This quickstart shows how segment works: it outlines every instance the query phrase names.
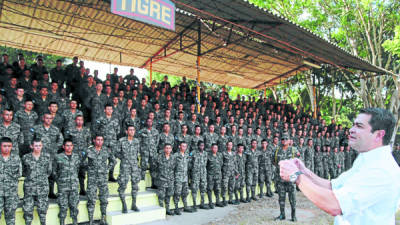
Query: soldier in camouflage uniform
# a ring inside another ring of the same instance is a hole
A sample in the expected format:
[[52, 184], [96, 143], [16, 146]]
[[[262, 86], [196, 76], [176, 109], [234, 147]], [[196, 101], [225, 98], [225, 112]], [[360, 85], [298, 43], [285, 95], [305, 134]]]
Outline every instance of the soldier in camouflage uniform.
[[33, 139], [31, 145], [32, 153], [26, 154], [22, 157], [23, 175], [25, 176], [24, 185], [24, 194], [23, 207], [24, 217], [26, 225], [31, 225], [33, 218], [33, 213], [35, 204], [36, 205], [41, 225], [46, 225], [46, 216], [49, 204], [48, 199], [49, 190], [48, 177], [52, 171], [52, 164], [50, 160], [50, 155], [46, 153], [42, 153], [42, 149], [43, 145], [40, 139]]
[[[210, 124], [208, 129], [210, 130], [203, 135], [205, 144], [205, 148], [207, 149], [211, 149], [211, 144], [216, 143], [218, 142], [219, 136], [219, 135], [214, 132], [215, 127], [214, 124]], [[221, 149], [221, 150], [225, 148], [227, 146], [223, 146], [225, 147]]]
[[22, 146], [24, 142], [24, 139], [23, 134], [21, 131], [20, 125], [13, 121], [13, 110], [9, 108], [5, 108], [2, 114], [2, 120], [0, 123], [0, 138], [5, 137], [7, 137], [11, 139], [13, 143], [13, 148], [12, 153], [14, 154], [19, 155], [19, 148], [20, 144]]
[[[108, 104], [106, 104], [104, 108], [104, 111], [105, 115], [96, 120], [93, 125], [93, 131], [99, 132], [104, 135], [104, 146], [108, 148], [109, 149], [111, 154], [112, 154], [116, 151], [117, 145], [117, 135], [119, 135], [120, 131], [120, 124], [118, 119], [114, 114], [112, 105]], [[109, 180], [109, 181], [114, 182], [118, 181], [114, 178], [114, 169], [116, 162], [117, 161], [110, 161]]]
[[332, 158], [332, 174], [331, 179], [333, 179], [337, 177], [338, 175], [338, 170], [340, 166], [340, 157], [338, 152], [338, 148], [336, 147], [334, 147], [334, 150], [333, 150], [331, 158]]
[[344, 151], [344, 147], [342, 144], [340, 147], [340, 150], [338, 154], [339, 156], [339, 162], [338, 171], [337, 175], [339, 176], [344, 170], [344, 164], [345, 158]]
[[129, 116], [124, 119], [122, 125], [122, 129], [120, 130], [126, 131], [128, 126], [131, 125], [133, 125], [134, 126], [136, 131], [139, 131], [141, 127], [140, 126], [140, 120], [137, 116], [137, 110], [132, 105]]
[[118, 152], [117, 150], [116, 155], [121, 161], [120, 166], [120, 173], [118, 179], [119, 188], [118, 189], [119, 194], [122, 204], [122, 212], [127, 214], [127, 207], [125, 199], [125, 191], [130, 178], [131, 181], [132, 191], [131, 190], [132, 199], [131, 210], [140, 211], [136, 205], [136, 201], [137, 193], [139, 189], [138, 184], [140, 181], [140, 169], [138, 163], [138, 159], [140, 151], [140, 140], [137, 138], [135, 138], [135, 134], [136, 130], [134, 124], [128, 125], [126, 130], [127, 136], [120, 139], [119, 140]]
[[280, 176], [280, 170], [279, 163], [280, 161], [294, 158], [297, 154], [293, 148], [289, 147], [290, 140], [289, 137], [284, 135], [282, 138], [282, 147], [276, 150], [274, 154], [274, 163], [276, 167], [276, 173], [277, 175], [275, 180], [275, 184], [278, 191], [279, 197], [280, 212], [280, 216], [279, 216], [274, 219], [279, 220], [285, 220], [285, 209], [286, 193], [288, 193], [289, 200], [291, 207], [291, 219], [293, 222], [297, 221], [295, 210], [296, 203], [295, 186], [293, 183], [282, 180]]
[[191, 144], [192, 136], [188, 134], [188, 128], [186, 124], [182, 124], [180, 128], [179, 129], [180, 132], [175, 136], [175, 143], [174, 147], [177, 148], [178, 148], [179, 143], [183, 142], [187, 143], [188, 146], [186, 151], [188, 152], [192, 152], [190, 144]]
[[197, 212], [197, 206], [196, 202], [198, 189], [200, 189], [201, 202], [200, 207], [202, 209], [210, 209], [204, 204], [205, 200], [205, 195], [207, 191], [207, 172], [206, 168], [208, 157], [208, 153], [204, 151], [205, 146], [203, 141], [198, 141], [198, 150], [191, 153], [191, 164], [190, 168], [191, 176], [191, 190], [193, 202], [193, 210]]
[[162, 126], [162, 132], [160, 133], [158, 138], [159, 140], [158, 149], [157, 147], [158, 153], [161, 153], [163, 150], [163, 146], [167, 143], [174, 145], [175, 140], [174, 135], [170, 132], [171, 128], [171, 125], [168, 123], [164, 123]]
[[181, 197], [184, 207], [184, 212], [194, 212], [187, 206], [187, 198], [189, 191], [189, 183], [188, 177], [189, 163], [190, 159], [189, 155], [186, 151], [187, 143], [183, 142], [179, 144], [179, 152], [174, 153], [175, 164], [174, 175], [175, 180], [174, 189], [174, 193], [175, 215], [181, 215], [178, 205]]
[[48, 108], [48, 109], [50, 113], [53, 117], [52, 124], [55, 126], [61, 131], [63, 130], [63, 127], [64, 123], [62, 115], [59, 112], [58, 103], [56, 102], [50, 102]]
[[94, 93], [93, 94], [90, 99], [91, 115], [92, 123], [94, 123], [97, 119], [101, 117], [103, 109], [104, 109], [104, 105], [108, 103], [107, 100], [107, 96], [103, 93], [102, 92], [103, 88], [103, 84], [101, 83], [97, 83], [96, 86], [96, 92]]
[[236, 203], [240, 203], [239, 202], [238, 194], [240, 194], [240, 202], [246, 203], [245, 202], [247, 201], [244, 199], [243, 190], [245, 186], [245, 172], [246, 158], [244, 154], [243, 155], [244, 150], [244, 146], [243, 144], [239, 144], [237, 145], [236, 164], [236, 169], [238, 173], [238, 176], [236, 177], [235, 186], [235, 197]]
[[[83, 116], [83, 112], [78, 109], [77, 110], [78, 100], [74, 99], [72, 99], [69, 104], [70, 106], [70, 108], [62, 112], [63, 124], [64, 131], [71, 130], [74, 126], [75, 128], [76, 117], [80, 115], [81, 116]], [[76, 145], [75, 143], [74, 145]]]
[[222, 156], [218, 151], [218, 145], [215, 143], [211, 145], [211, 151], [209, 155], [208, 153], [207, 170], [207, 182], [208, 188], [207, 186], [208, 193], [209, 207], [213, 210], [214, 206], [212, 198], [212, 193], [214, 190], [214, 194], [216, 198], [216, 206], [221, 207], [223, 207], [223, 204], [221, 204], [220, 199], [221, 184], [222, 176], [222, 172], [223, 160]]
[[305, 149], [304, 150], [304, 155], [303, 153], [304, 159], [304, 161], [306, 168], [311, 169], [309, 170], [314, 171], [314, 153], [313, 138], [312, 140], [311, 138], [307, 140], [307, 145]]
[[[220, 132], [217, 143], [218, 144], [218, 148], [220, 149], [224, 149], [225, 148], [228, 141], [229, 140], [231, 140], [233, 144], [234, 144], [231, 138], [226, 133], [226, 127], [222, 126], [220, 129]], [[236, 147], [235, 145], [234, 148]]]
[[33, 134], [31, 131], [35, 124], [38, 119], [38, 115], [37, 114], [33, 109], [33, 104], [32, 99], [28, 98], [25, 99], [24, 109], [22, 109], [16, 112], [14, 116], [14, 121], [18, 124], [20, 125], [22, 134], [23, 134], [24, 139], [24, 143], [22, 147], [20, 149], [20, 156], [24, 155], [26, 153], [30, 152], [30, 150], [29, 146], [33, 138]]
[[237, 175], [238, 177], [238, 172], [236, 166], [236, 155], [233, 151], [233, 143], [230, 139], [226, 145], [226, 151], [222, 152], [223, 163], [222, 170], [222, 178], [223, 176], [221, 195], [223, 200], [222, 204], [225, 206], [227, 205], [226, 198], [226, 192], [228, 191], [229, 200], [228, 204], [236, 204], [238, 203], [233, 201], [233, 197], [235, 186], [235, 182]]
[[95, 207], [97, 196], [97, 191], [99, 191], [100, 207], [101, 214], [102, 216], [100, 224], [106, 224], [106, 211], [108, 203], [108, 197], [109, 193], [108, 188], [108, 172], [111, 168], [113, 166], [113, 162], [115, 162], [114, 156], [111, 152], [107, 147], [103, 145], [104, 141], [102, 134], [96, 134], [94, 140], [94, 146], [89, 146], [87, 153], [88, 177], [88, 181], [87, 198], [88, 196], [87, 206], [89, 218], [89, 224], [93, 225], [93, 219]]
[[[194, 134], [192, 136], [191, 143], [190, 145], [192, 149], [191, 150], [192, 152], [197, 151], [198, 143], [199, 142], [201, 141], [205, 143], [204, 138], [201, 134], [201, 129], [200, 125], [196, 125], [194, 129]], [[206, 151], [210, 151], [210, 150], [206, 148]]]
[[314, 165], [315, 175], [316, 173], [319, 177], [323, 177], [324, 175], [323, 155], [323, 153], [321, 150], [321, 146], [320, 145], [316, 145], [315, 147], [316, 149], [314, 159]]
[[172, 154], [171, 155], [172, 149], [172, 145], [167, 143], [164, 147], [164, 153], [160, 153], [157, 158], [154, 168], [158, 170], [157, 184], [158, 182], [158, 197], [159, 205], [163, 207], [165, 201], [165, 206], [167, 215], [175, 215], [170, 209], [170, 200], [174, 193], [174, 178], [175, 160]]
[[[153, 121], [150, 117], [146, 121], [146, 128], [144, 128], [140, 130], [138, 135], [141, 139], [141, 143], [145, 144], [141, 147], [141, 179], [144, 181], [147, 168], [149, 167], [152, 180], [152, 185], [157, 185], [155, 184], [155, 180], [157, 177], [157, 170], [155, 169], [157, 157], [157, 148], [159, 141], [159, 135], [158, 131], [154, 128], [153, 127]], [[165, 150], [165, 145], [164, 148]]]
[[57, 201], [60, 209], [58, 216], [60, 221], [60, 225], [64, 225], [67, 214], [68, 206], [70, 210], [70, 215], [73, 221], [73, 225], [77, 225], [78, 208], [79, 200], [78, 171], [81, 168], [85, 158], [82, 157], [78, 151], [75, 151], [75, 147], [72, 140], [67, 138], [64, 140], [62, 148], [63, 148], [64, 152], [58, 154], [55, 158], [55, 167], [53, 171], [55, 175], [57, 183], [58, 191]]
[[12, 139], [3, 136], [0, 140], [1, 157], [0, 158], [0, 217], [4, 210], [6, 225], [15, 225], [15, 212], [17, 208], [19, 199], [18, 196], [18, 180], [22, 173], [22, 167], [20, 159], [17, 154], [11, 154], [12, 148]]
[[[87, 153], [87, 149], [91, 143], [92, 141], [91, 136], [91, 132], [89, 128], [84, 126], [84, 118], [82, 113], [82, 115], [78, 114], [75, 119], [75, 122], [73, 127], [69, 127], [69, 128], [65, 133], [65, 138], [71, 139], [74, 145], [74, 153], [80, 157], [82, 161], [86, 158]], [[86, 170], [85, 165], [81, 164], [78, 175], [79, 179], [80, 191], [80, 195], [86, 195], [85, 187], [84, 182], [86, 175]]]
[[272, 171], [272, 153], [271, 148], [268, 147], [268, 143], [266, 139], [263, 139], [261, 142], [260, 154], [259, 159], [259, 182], [260, 192], [259, 197], [262, 198], [264, 194], [263, 191], [264, 183], [267, 189], [266, 196], [271, 197], [273, 196], [271, 189]]
[[[34, 138], [41, 139], [43, 144], [43, 152], [49, 154], [52, 162], [54, 161], [54, 158], [58, 151], [61, 147], [64, 139], [59, 129], [52, 124], [52, 120], [53, 118], [48, 111], [43, 114], [42, 118], [43, 122], [42, 124], [37, 124], [32, 130]], [[49, 198], [55, 199], [57, 197], [54, 193], [54, 184], [55, 180], [53, 172], [49, 179]], [[55, 168], [54, 164], [52, 167]]]
[[[246, 158], [246, 201], [249, 202], [252, 200], [256, 201], [257, 200], [255, 192], [255, 190], [258, 180], [259, 162], [258, 162], [260, 154], [260, 153], [257, 149], [257, 142], [254, 138], [251, 142], [251, 148], [245, 152]], [[250, 196], [250, 190], [251, 192], [251, 199]]]

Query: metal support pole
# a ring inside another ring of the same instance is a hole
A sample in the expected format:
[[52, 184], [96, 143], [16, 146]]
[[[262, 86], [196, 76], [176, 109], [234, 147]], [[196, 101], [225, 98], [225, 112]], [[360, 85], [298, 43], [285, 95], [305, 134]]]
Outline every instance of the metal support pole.
[[198, 56], [197, 59], [197, 102], [198, 100], [197, 108], [199, 114], [200, 112], [200, 99], [201, 101], [200, 96], [200, 56]]
[[315, 79], [315, 75], [313, 74], [314, 75], [313, 78], [313, 101], [314, 107], [313, 118], [316, 119], [317, 117], [317, 108], [316, 99], [317, 101], [316, 96], [316, 86]]
[[150, 78], [149, 82], [150, 86], [149, 84], [150, 87], [152, 83], [152, 57], [150, 60]]

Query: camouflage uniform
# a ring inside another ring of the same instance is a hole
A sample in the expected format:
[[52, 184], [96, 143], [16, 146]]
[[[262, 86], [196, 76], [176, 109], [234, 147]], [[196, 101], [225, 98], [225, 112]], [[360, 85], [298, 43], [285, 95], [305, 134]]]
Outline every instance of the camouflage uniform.
[[115, 155], [121, 160], [120, 167], [120, 173], [118, 177], [118, 182], [119, 186], [118, 191], [120, 198], [124, 205], [123, 205], [126, 209], [125, 196], [125, 191], [130, 178], [131, 180], [131, 185], [132, 205], [131, 209], [136, 211], [137, 207], [136, 206], [136, 201], [137, 193], [139, 189], [138, 184], [140, 181], [140, 174], [141, 172], [138, 164], [138, 159], [141, 145], [139, 139], [135, 138], [128, 140], [128, 137], [124, 137], [119, 140], [119, 145], [118, 150]]
[[179, 150], [178, 152], [174, 153], [175, 164], [174, 175], [175, 180], [174, 189], [174, 195], [175, 213], [179, 215], [180, 215], [179, 208], [178, 210], [179, 199], [182, 198], [182, 201], [184, 205], [184, 210], [186, 211], [188, 210], [187, 201], [187, 196], [189, 192], [188, 176], [189, 164], [190, 158], [188, 153], [186, 151], [183, 156]]
[[[214, 132], [212, 133], [208, 132], [203, 135], [204, 139], [205, 147], [205, 149], [211, 149], [211, 145], [214, 143], [217, 143], [219, 138], [219, 135]], [[223, 149], [226, 147], [224, 145], [224, 148], [220, 148]]]
[[95, 93], [94, 92], [90, 99], [91, 113], [91, 118], [94, 123], [98, 118], [100, 118], [104, 111], [104, 107], [107, 102], [108, 104], [106, 95], [102, 93], [99, 95], [98, 95]]
[[304, 150], [304, 161], [306, 168], [311, 169], [309, 170], [314, 171], [314, 151], [313, 147], [307, 146], [306, 146]]
[[[79, 114], [79, 116], [83, 116], [83, 112], [77, 109], [75, 113], [72, 113], [70, 109], [67, 110], [64, 110], [61, 115], [62, 115], [63, 121], [63, 126], [64, 130], [69, 130], [74, 127], [75, 127], [75, 119]], [[74, 143], [74, 147], [75, 149], [75, 145]]]
[[159, 135], [158, 131], [154, 128], [150, 128], [152, 129], [150, 131], [148, 128], [144, 128], [139, 131], [138, 135], [141, 139], [141, 143], [145, 144], [141, 147], [141, 178], [144, 179], [147, 168], [149, 168], [152, 179], [152, 185], [156, 184], [154, 182], [157, 176], [157, 171], [155, 168], [156, 160], [158, 154], [157, 153], [157, 149], [159, 141]]
[[220, 200], [219, 197], [221, 189], [222, 172], [223, 160], [222, 156], [219, 152], [215, 155], [211, 153], [208, 154], [207, 169], [207, 184], [208, 196], [210, 208], [214, 208], [213, 202], [212, 199], [212, 191], [214, 191], [214, 194], [216, 198], [216, 202], [217, 206], [221, 206]]
[[24, 143], [23, 147], [20, 148], [20, 155], [22, 155], [30, 151], [29, 146], [33, 138], [33, 134], [31, 131], [35, 124], [38, 119], [38, 116], [36, 112], [32, 111], [29, 114], [24, 111], [26, 110], [20, 110], [15, 113], [14, 117], [14, 121], [18, 124], [19, 124], [24, 138]]
[[204, 198], [207, 190], [207, 168], [206, 168], [208, 157], [208, 153], [204, 151], [203, 152], [197, 151], [193, 151], [191, 157], [191, 165], [190, 169], [191, 173], [191, 187], [193, 203], [194, 207], [196, 207], [197, 192], [200, 188], [201, 204], [201, 208], [205, 208], [204, 202]]
[[162, 153], [158, 155], [155, 165], [157, 170], [158, 175], [157, 178], [158, 194], [158, 198], [159, 204], [162, 208], [164, 205], [164, 200], [165, 202], [165, 206], [168, 214], [169, 212], [170, 214], [169, 208], [171, 195], [172, 197], [174, 193], [174, 178], [175, 160], [172, 154], [170, 155], [169, 159], [167, 159], [164, 153]]
[[23, 156], [22, 160], [23, 170], [25, 178], [24, 183], [24, 193], [23, 208], [25, 223], [28, 225], [32, 224], [34, 207], [36, 205], [41, 224], [44, 225], [46, 224], [46, 216], [49, 203], [48, 200], [49, 188], [48, 177], [51, 173], [52, 169], [52, 165], [50, 159], [50, 155], [45, 153], [41, 153], [38, 159], [34, 158], [33, 154], [30, 153]]
[[5, 137], [7, 137], [11, 139], [13, 144], [12, 154], [20, 155], [19, 154], [19, 146], [22, 146], [24, 143], [24, 137], [22, 131], [21, 133], [21, 129], [20, 125], [15, 122], [11, 122], [11, 124], [7, 127], [5, 127], [3, 122], [0, 122], [0, 138]]
[[[199, 141], [203, 141], [204, 143], [204, 137], [202, 135], [196, 136], [198, 135], [192, 135], [191, 143], [190, 144], [191, 148], [191, 152], [199, 151], [198, 150], [198, 143]], [[210, 150], [206, 148], [205, 148], [205, 150]]]
[[259, 165], [258, 159], [259, 161], [260, 152], [255, 149], [253, 150], [249, 149], [248, 151], [245, 151], [246, 161], [246, 187], [247, 197], [246, 201], [250, 203], [250, 192], [251, 190], [251, 195], [253, 200], [256, 200], [255, 194], [255, 190], [257, 183], [258, 179]]
[[114, 156], [107, 147], [103, 146], [99, 152], [95, 148], [94, 146], [89, 146], [87, 153], [88, 177], [87, 188], [87, 195], [88, 199], [87, 204], [88, 213], [89, 217], [89, 221], [93, 221], [94, 212], [97, 196], [97, 190], [99, 190], [100, 208], [102, 216], [106, 216], [106, 210], [108, 203], [108, 197], [109, 193], [108, 188], [108, 172], [111, 168], [113, 162], [115, 162]]
[[295, 217], [296, 196], [295, 189], [295, 184], [282, 180], [280, 176], [280, 171], [279, 162], [283, 160], [291, 159], [295, 157], [297, 153], [294, 148], [290, 147], [284, 151], [282, 147], [280, 147], [275, 151], [274, 156], [274, 163], [276, 167], [276, 172], [275, 181], [276, 189], [278, 190], [279, 200], [280, 209], [281, 215], [285, 216], [284, 215], [285, 209], [286, 193], [288, 193], [289, 201], [291, 206], [292, 214], [292, 221]]
[[15, 212], [17, 208], [19, 200], [18, 195], [18, 180], [22, 173], [22, 167], [20, 159], [18, 155], [11, 154], [7, 161], [0, 155], [0, 217], [4, 209], [6, 225], [15, 225]]
[[340, 165], [339, 157], [340, 157], [338, 153], [332, 152], [331, 161], [332, 159], [332, 164], [331, 171], [332, 169], [331, 175], [331, 179], [336, 178], [338, 173], [339, 163]]
[[326, 179], [329, 179], [329, 174], [331, 166], [331, 158], [330, 153], [326, 152], [324, 152], [322, 153], [323, 167], [323, 172], [324, 170], [323, 175], [324, 173], [323, 177]]
[[235, 182], [235, 190], [236, 200], [238, 200], [237, 197], [238, 192], [240, 195], [240, 200], [241, 202], [245, 202], [243, 193], [243, 189], [245, 186], [245, 175], [246, 171], [245, 169], [246, 161], [246, 157], [244, 153], [242, 155], [236, 154], [236, 165], [237, 171], [239, 175]]
[[223, 161], [222, 172], [222, 178], [223, 176], [222, 184], [222, 188], [221, 195], [223, 200], [223, 204], [226, 205], [226, 199], [225, 201], [227, 189], [228, 191], [229, 199], [229, 203], [232, 204], [233, 202], [233, 196], [235, 187], [235, 183], [236, 177], [238, 173], [236, 166], [236, 155], [233, 151], [229, 152], [225, 150], [222, 154]]
[[324, 176], [323, 153], [320, 151], [316, 151], [315, 153], [314, 160], [314, 164], [315, 172], [319, 177], [323, 177]]
[[265, 183], [267, 190], [266, 196], [267, 195], [268, 197], [272, 197], [271, 184], [273, 170], [272, 172], [272, 148], [269, 148], [269, 146], [265, 149], [260, 148], [259, 165], [259, 179], [260, 195], [258, 196], [262, 197], [264, 193], [263, 192], [263, 187]]
[[346, 168], [344, 168], [346, 171], [350, 169], [352, 165], [352, 152], [350, 151], [345, 151], [345, 162], [344, 167]]
[[61, 132], [62, 130], [64, 125], [64, 121], [62, 115], [60, 113], [56, 113], [54, 117], [53, 116], [52, 124], [57, 127]]
[[[175, 140], [174, 136], [170, 131], [167, 136], [166, 132], [165, 134], [163, 131], [161, 134], [160, 132], [158, 139], [159, 139], [158, 148], [158, 153], [162, 153], [165, 144], [172, 144], [170, 145], [174, 146]], [[174, 150], [173, 151], [174, 153]]]
[[173, 145], [175, 149], [177, 149], [180, 143], [183, 142], [187, 143], [187, 147], [186, 152], [192, 152], [191, 144], [192, 138], [192, 136], [188, 134], [185, 135], [185, 137], [182, 133], [178, 133], [175, 137], [175, 145]]
[[[114, 112], [111, 118], [107, 118], [106, 116], [100, 118], [96, 120], [94, 126], [93, 131], [97, 131], [103, 134], [104, 136], [104, 144], [102, 144], [110, 150], [110, 154], [114, 154], [115, 150], [115, 149], [118, 145], [117, 137], [120, 133], [120, 124], [118, 120], [114, 115]], [[111, 178], [113, 178], [113, 173], [116, 162], [115, 159], [114, 161], [110, 161], [110, 165], [109, 176]], [[114, 159], [115, 158], [113, 156], [112, 159]]]
[[[64, 153], [58, 154], [55, 158], [55, 164], [54, 173], [56, 178], [58, 189], [58, 196], [57, 200], [60, 210], [58, 215], [61, 222], [64, 222], [67, 215], [67, 210], [69, 205], [70, 211], [70, 215], [75, 224], [77, 223], [78, 209], [79, 200], [78, 171], [84, 162], [82, 157], [77, 153], [74, 152], [69, 156]], [[75, 144], [74, 149], [75, 151]]]
[[[76, 126], [73, 126], [68, 129], [65, 133], [65, 138], [69, 138], [71, 139], [74, 146], [74, 152], [79, 156], [82, 161], [86, 158], [87, 153], [87, 149], [91, 143], [92, 142], [91, 137], [91, 132], [89, 128], [88, 127], [84, 127], [83, 126], [81, 130], [78, 130]], [[81, 163], [78, 174], [80, 187], [80, 190], [83, 195], [85, 191], [84, 182], [84, 181], [86, 177], [86, 170], [85, 166]]]
[[[226, 143], [227, 145], [228, 140], [231, 140], [230, 136], [229, 136], [225, 134], [224, 136], [220, 135], [219, 134], [218, 139], [216, 143], [218, 144], [218, 149], [225, 149], [226, 147]], [[233, 150], [234, 150], [236, 146], [234, 144]]]

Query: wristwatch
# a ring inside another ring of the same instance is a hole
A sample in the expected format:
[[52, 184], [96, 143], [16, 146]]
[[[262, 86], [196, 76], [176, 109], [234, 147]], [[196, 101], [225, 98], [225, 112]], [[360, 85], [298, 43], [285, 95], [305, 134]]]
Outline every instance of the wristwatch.
[[297, 181], [295, 180], [297, 180], [299, 175], [303, 174], [303, 172], [299, 171], [295, 172], [294, 174], [290, 175], [289, 180], [289, 181], [293, 183]]

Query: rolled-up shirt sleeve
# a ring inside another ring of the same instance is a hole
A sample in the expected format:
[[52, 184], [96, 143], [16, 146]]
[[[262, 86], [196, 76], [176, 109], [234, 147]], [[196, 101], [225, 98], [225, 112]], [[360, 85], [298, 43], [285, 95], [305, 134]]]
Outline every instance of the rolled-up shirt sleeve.
[[349, 215], [359, 213], [379, 201], [383, 201], [381, 200], [391, 198], [391, 193], [394, 193], [391, 189], [389, 184], [392, 182], [384, 172], [379, 168], [369, 168], [365, 170], [353, 174], [345, 180], [337, 179], [332, 180], [332, 189], [335, 196], [338, 201], [343, 215]]

